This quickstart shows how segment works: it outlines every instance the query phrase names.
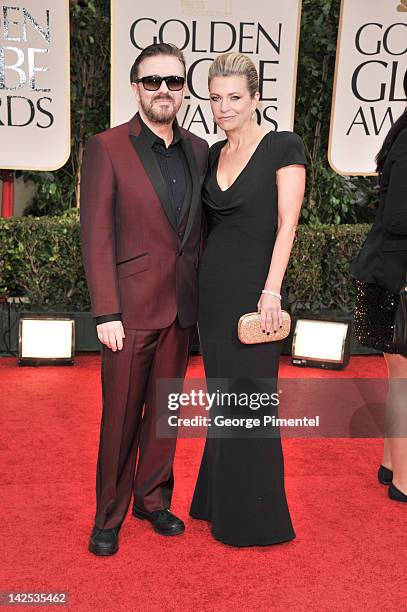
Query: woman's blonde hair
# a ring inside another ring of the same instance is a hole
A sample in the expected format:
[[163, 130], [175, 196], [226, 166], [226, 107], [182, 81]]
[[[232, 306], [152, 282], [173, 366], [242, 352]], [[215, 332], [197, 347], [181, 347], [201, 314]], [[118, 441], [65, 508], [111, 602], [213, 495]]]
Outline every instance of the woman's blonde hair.
[[208, 86], [214, 77], [239, 76], [244, 76], [246, 79], [248, 89], [251, 97], [253, 98], [259, 89], [259, 82], [257, 70], [252, 60], [247, 56], [241, 53], [232, 52], [222, 54], [216, 57], [209, 68], [208, 81]]

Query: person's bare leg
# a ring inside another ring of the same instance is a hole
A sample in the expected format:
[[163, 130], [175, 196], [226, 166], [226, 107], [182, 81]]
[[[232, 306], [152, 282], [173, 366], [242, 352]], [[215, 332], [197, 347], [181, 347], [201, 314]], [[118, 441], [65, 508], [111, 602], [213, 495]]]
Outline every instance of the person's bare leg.
[[394, 486], [405, 494], [407, 494], [407, 358], [401, 355], [393, 354], [384, 354], [388, 370], [389, 385], [386, 414], [386, 436], [384, 446], [383, 465], [393, 470], [393, 482]]
[[390, 447], [389, 440], [386, 436], [384, 439], [383, 456], [382, 465], [387, 468], [391, 470], [392, 470], [392, 464]]

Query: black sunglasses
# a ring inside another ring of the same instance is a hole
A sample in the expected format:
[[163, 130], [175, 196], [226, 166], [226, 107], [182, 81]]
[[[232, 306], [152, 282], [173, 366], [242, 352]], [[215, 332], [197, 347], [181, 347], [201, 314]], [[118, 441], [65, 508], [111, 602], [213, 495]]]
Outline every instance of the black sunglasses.
[[169, 76], [163, 77], [155, 75], [150, 76], [146, 76], [138, 79], [136, 79], [136, 83], [142, 82], [144, 89], [151, 91], [157, 91], [161, 86], [162, 81], [165, 81], [167, 88], [171, 91], [180, 91], [183, 87], [185, 82], [185, 78], [180, 76]]

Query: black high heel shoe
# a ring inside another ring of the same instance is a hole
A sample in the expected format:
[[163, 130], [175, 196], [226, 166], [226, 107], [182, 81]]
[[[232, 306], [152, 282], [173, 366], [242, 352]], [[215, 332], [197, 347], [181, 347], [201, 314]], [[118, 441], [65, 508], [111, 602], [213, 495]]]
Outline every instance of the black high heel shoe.
[[380, 465], [377, 475], [378, 479], [379, 482], [384, 485], [389, 485], [392, 483], [393, 475], [393, 471], [387, 468], [382, 465]]
[[388, 494], [390, 499], [406, 503], [407, 501], [407, 495], [405, 494], [396, 487], [395, 487], [393, 483], [391, 483], [389, 487]]

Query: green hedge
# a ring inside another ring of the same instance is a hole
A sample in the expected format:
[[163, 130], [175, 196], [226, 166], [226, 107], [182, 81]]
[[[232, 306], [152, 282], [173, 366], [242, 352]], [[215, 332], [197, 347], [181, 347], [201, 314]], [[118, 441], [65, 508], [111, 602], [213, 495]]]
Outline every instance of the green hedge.
[[[34, 307], [75, 311], [89, 311], [89, 299], [81, 261], [78, 218], [76, 212], [64, 217], [52, 217], [0, 219], [0, 296], [26, 296]], [[349, 263], [364, 241], [369, 225], [321, 226], [317, 228], [303, 225], [299, 227], [288, 271], [288, 282], [290, 290], [291, 311], [315, 313], [325, 309], [352, 312], [354, 299], [354, 284], [349, 272]]]
[[13, 296], [26, 296], [34, 307], [63, 309], [75, 311], [89, 311], [90, 302], [81, 260], [79, 226], [77, 214], [63, 217], [26, 217], [7, 219], [0, 219], [0, 295]]

